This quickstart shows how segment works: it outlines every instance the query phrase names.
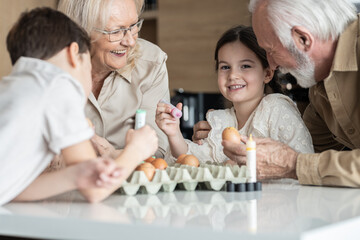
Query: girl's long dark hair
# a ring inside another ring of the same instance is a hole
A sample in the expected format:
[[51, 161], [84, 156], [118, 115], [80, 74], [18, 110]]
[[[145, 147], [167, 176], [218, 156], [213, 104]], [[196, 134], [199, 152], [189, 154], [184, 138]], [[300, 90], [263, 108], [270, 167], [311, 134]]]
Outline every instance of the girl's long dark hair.
[[[255, 35], [253, 31], [252, 27], [240, 25], [226, 31], [221, 37], [218, 41], [215, 50], [215, 65], [216, 71], [218, 71], [219, 62], [218, 61], [218, 55], [219, 49], [223, 46], [228, 43], [233, 43], [231, 42], [239, 41], [249, 48], [250, 50], [254, 52], [262, 64], [263, 68], [268, 68], [269, 64], [266, 57], [266, 53], [264, 49], [259, 46]], [[265, 85], [265, 92], [268, 93], [268, 92], [279, 93], [283, 93], [281, 86], [278, 79], [278, 74], [277, 70], [276, 70], [272, 79], [269, 83]], [[266, 87], [267, 85], [271, 88], [270, 92]]]

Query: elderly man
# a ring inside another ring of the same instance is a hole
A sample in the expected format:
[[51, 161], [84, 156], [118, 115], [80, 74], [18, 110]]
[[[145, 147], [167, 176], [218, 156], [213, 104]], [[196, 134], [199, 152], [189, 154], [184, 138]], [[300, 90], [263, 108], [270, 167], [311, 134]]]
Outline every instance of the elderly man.
[[[286, 145], [269, 139], [257, 139], [257, 170], [259, 179], [290, 177], [297, 179], [303, 184], [360, 187], [360, 72], [358, 68], [360, 59], [360, 41], [359, 37], [360, 22], [353, 5], [343, 0], [250, 0], [249, 9], [252, 14], [253, 27], [260, 46], [266, 50], [269, 63], [273, 69], [278, 68], [284, 73], [288, 72], [297, 78], [299, 85], [303, 87], [311, 87], [309, 93], [310, 104], [305, 111], [303, 118], [312, 136], [315, 149], [318, 153], [312, 154], [299, 154]], [[242, 164], [246, 163], [246, 150], [244, 145], [238, 145], [224, 141], [224, 152], [229, 158]], [[198, 125], [196, 130], [202, 127]]]

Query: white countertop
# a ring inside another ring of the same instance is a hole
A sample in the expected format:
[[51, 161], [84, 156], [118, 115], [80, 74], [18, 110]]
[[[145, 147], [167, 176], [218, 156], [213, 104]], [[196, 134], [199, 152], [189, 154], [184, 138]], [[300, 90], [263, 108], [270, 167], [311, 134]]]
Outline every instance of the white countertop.
[[199, 191], [175, 191], [171, 193], [161, 192], [155, 195], [147, 195], [141, 194], [134, 196], [114, 194], [102, 203], [91, 204], [85, 203], [76, 191], [43, 201], [28, 203], [11, 203], [0, 207], [0, 235], [20, 237], [55, 239], [166, 239], [170, 240], [207, 239], [336, 239], [360, 239], [360, 189], [302, 186], [291, 180], [281, 180], [263, 183], [263, 190], [259, 192], [245, 192], [241, 193], [231, 192]]

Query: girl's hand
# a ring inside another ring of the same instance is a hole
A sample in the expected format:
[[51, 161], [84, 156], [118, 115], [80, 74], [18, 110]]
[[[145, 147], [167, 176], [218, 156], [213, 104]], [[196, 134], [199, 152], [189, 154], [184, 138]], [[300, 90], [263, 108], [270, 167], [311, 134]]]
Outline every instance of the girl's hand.
[[[180, 133], [181, 134], [180, 128], [179, 123], [180, 125], [180, 121], [179, 119], [172, 116], [171, 113], [172, 108], [168, 104], [162, 103], [161, 102], [157, 104], [156, 114], [156, 118], [155, 121], [159, 128], [169, 137], [173, 137]], [[179, 103], [175, 106], [180, 110], [182, 110], [182, 103]]]
[[[203, 139], [207, 138], [211, 128], [210, 124], [206, 121], [200, 121], [196, 123], [193, 128], [193, 132], [192, 141], [198, 144], [198, 145], [202, 145], [203, 143]], [[210, 109], [206, 112], [210, 112], [215, 110], [214, 109]]]
[[147, 125], [145, 125], [145, 126], [137, 130], [131, 129], [127, 132], [126, 139], [126, 147], [124, 148], [130, 148], [131, 150], [136, 152], [136, 154], [140, 156], [140, 158], [139, 162], [143, 161], [145, 159], [154, 154], [158, 147], [158, 138], [156, 133], [154, 129]]

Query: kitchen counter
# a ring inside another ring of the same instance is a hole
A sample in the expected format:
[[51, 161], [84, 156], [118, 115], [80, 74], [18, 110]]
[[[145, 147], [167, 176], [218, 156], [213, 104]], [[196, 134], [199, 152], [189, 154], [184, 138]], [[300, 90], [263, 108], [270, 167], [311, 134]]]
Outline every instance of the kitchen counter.
[[133, 196], [122, 195], [115, 193], [103, 202], [96, 204], [86, 203], [80, 195], [75, 191], [42, 201], [27, 203], [10, 203], [0, 207], [0, 235], [19, 237], [54, 239], [166, 239], [170, 240], [207, 239], [314, 239], [359, 239], [360, 233], [360, 189], [305, 186], [300, 186], [296, 180], [284, 179], [263, 183], [263, 190], [258, 192], [244, 192], [240, 193], [219, 191], [175, 191], [171, 193], [161, 192], [155, 195], [140, 194]]

